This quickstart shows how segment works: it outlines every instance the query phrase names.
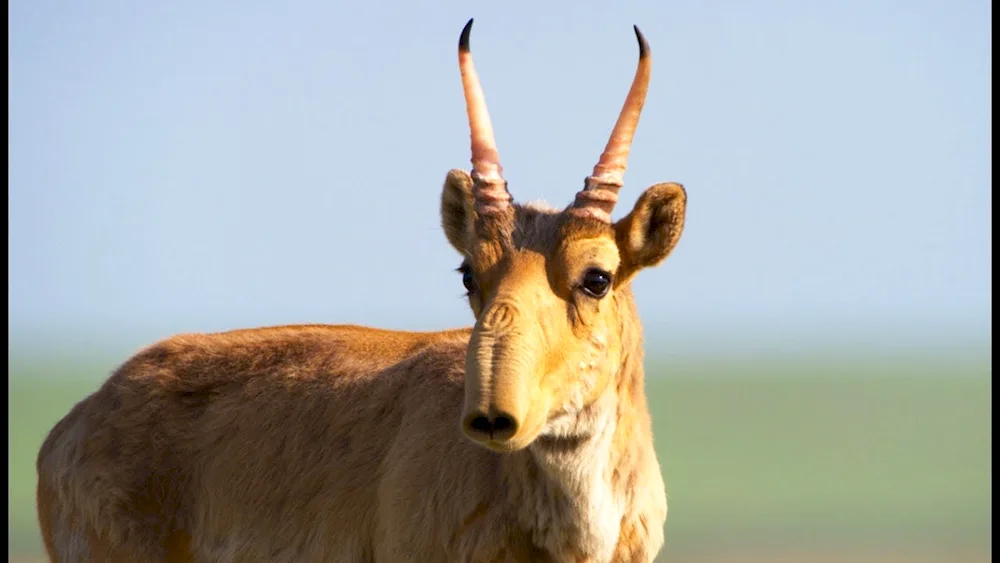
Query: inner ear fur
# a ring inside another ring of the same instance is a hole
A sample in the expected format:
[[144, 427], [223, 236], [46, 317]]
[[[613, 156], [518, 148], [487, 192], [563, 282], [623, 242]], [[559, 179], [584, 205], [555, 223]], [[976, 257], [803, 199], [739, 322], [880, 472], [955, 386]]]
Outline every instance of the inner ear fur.
[[461, 254], [469, 255], [474, 239], [474, 213], [472, 187], [472, 178], [465, 170], [454, 169], [448, 172], [443, 188], [441, 199], [441, 223], [446, 236], [451, 245]]
[[680, 239], [684, 225], [686, 205], [686, 193], [682, 185], [676, 183], [668, 182], [653, 185], [642, 194], [629, 214], [615, 224], [615, 235], [621, 258], [621, 263], [617, 277], [619, 282], [625, 282], [641, 269], [657, 265], [667, 257]]

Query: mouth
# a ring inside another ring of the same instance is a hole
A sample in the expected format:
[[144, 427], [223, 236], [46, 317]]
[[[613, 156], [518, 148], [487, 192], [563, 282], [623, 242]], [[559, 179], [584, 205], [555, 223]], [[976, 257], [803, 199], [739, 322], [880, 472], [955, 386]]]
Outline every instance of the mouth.
[[496, 453], [506, 454], [515, 452], [526, 448], [529, 444], [523, 444], [516, 441], [500, 441], [489, 440], [485, 441], [476, 441], [477, 444], [487, 449]]
[[479, 446], [499, 454], [509, 454], [524, 450], [536, 443], [538, 437], [533, 433], [526, 433], [526, 434], [513, 437], [503, 440], [499, 440], [490, 438], [478, 439], [472, 438], [472, 441]]

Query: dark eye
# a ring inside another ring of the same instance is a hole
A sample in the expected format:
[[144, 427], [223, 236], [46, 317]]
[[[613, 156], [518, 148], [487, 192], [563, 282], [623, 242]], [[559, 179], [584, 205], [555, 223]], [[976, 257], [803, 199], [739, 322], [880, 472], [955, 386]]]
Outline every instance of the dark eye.
[[462, 264], [462, 265], [459, 269], [462, 275], [462, 282], [466, 289], [470, 294], [474, 291], [474, 287], [475, 287], [473, 275], [470, 267], [466, 264]]
[[590, 269], [584, 274], [581, 285], [584, 292], [593, 297], [598, 298], [604, 297], [610, 288], [611, 284], [611, 274], [602, 270], [596, 269]]

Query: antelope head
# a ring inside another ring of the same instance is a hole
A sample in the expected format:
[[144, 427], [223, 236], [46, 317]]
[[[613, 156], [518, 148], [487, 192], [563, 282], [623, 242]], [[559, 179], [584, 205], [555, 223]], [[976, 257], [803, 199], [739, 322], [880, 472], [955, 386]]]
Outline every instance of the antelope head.
[[565, 422], [602, 397], [614, 381], [627, 351], [621, 335], [628, 324], [637, 322], [628, 286], [637, 271], [664, 261], [680, 238], [684, 222], [686, 195], [679, 183], [661, 183], [648, 188], [625, 217], [614, 223], [610, 216], [623, 183], [627, 158], [647, 92], [651, 65], [650, 49], [638, 28], [639, 60], [633, 83], [603, 153], [572, 204], [560, 211], [533, 204], [514, 203], [503, 177], [488, 111], [469, 48], [471, 19], [460, 36], [458, 57], [471, 133], [472, 173], [454, 169], [447, 174], [442, 197], [442, 226], [449, 241], [464, 258], [460, 270], [476, 320], [467, 351], [465, 401], [460, 427], [470, 439], [494, 451], [509, 452], [525, 448], [541, 436], [559, 438], [587, 431]]

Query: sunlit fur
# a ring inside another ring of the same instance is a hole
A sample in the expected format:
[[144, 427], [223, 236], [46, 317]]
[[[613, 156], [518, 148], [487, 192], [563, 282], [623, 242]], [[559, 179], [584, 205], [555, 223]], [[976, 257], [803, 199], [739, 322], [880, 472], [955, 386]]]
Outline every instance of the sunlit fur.
[[[52, 561], [374, 562], [649, 562], [661, 550], [667, 505], [644, 392], [641, 329], [629, 283], [635, 271], [665, 259], [681, 234], [685, 197], [679, 184], [650, 187], [631, 213], [612, 227], [535, 205], [519, 206], [477, 235], [468, 173], [453, 170], [445, 181], [441, 217], [446, 236], [472, 270], [476, 286], [469, 299], [477, 324], [471, 329], [429, 333], [396, 332], [352, 326], [295, 326], [176, 336], [142, 350], [120, 367], [99, 390], [75, 406], [50, 432], [38, 456], [38, 510], [45, 546]], [[494, 440], [465, 436], [467, 414], [496, 408], [516, 418], [517, 432]], [[596, 266], [614, 273], [614, 286], [602, 300], [587, 296], [577, 288], [582, 272]]]

